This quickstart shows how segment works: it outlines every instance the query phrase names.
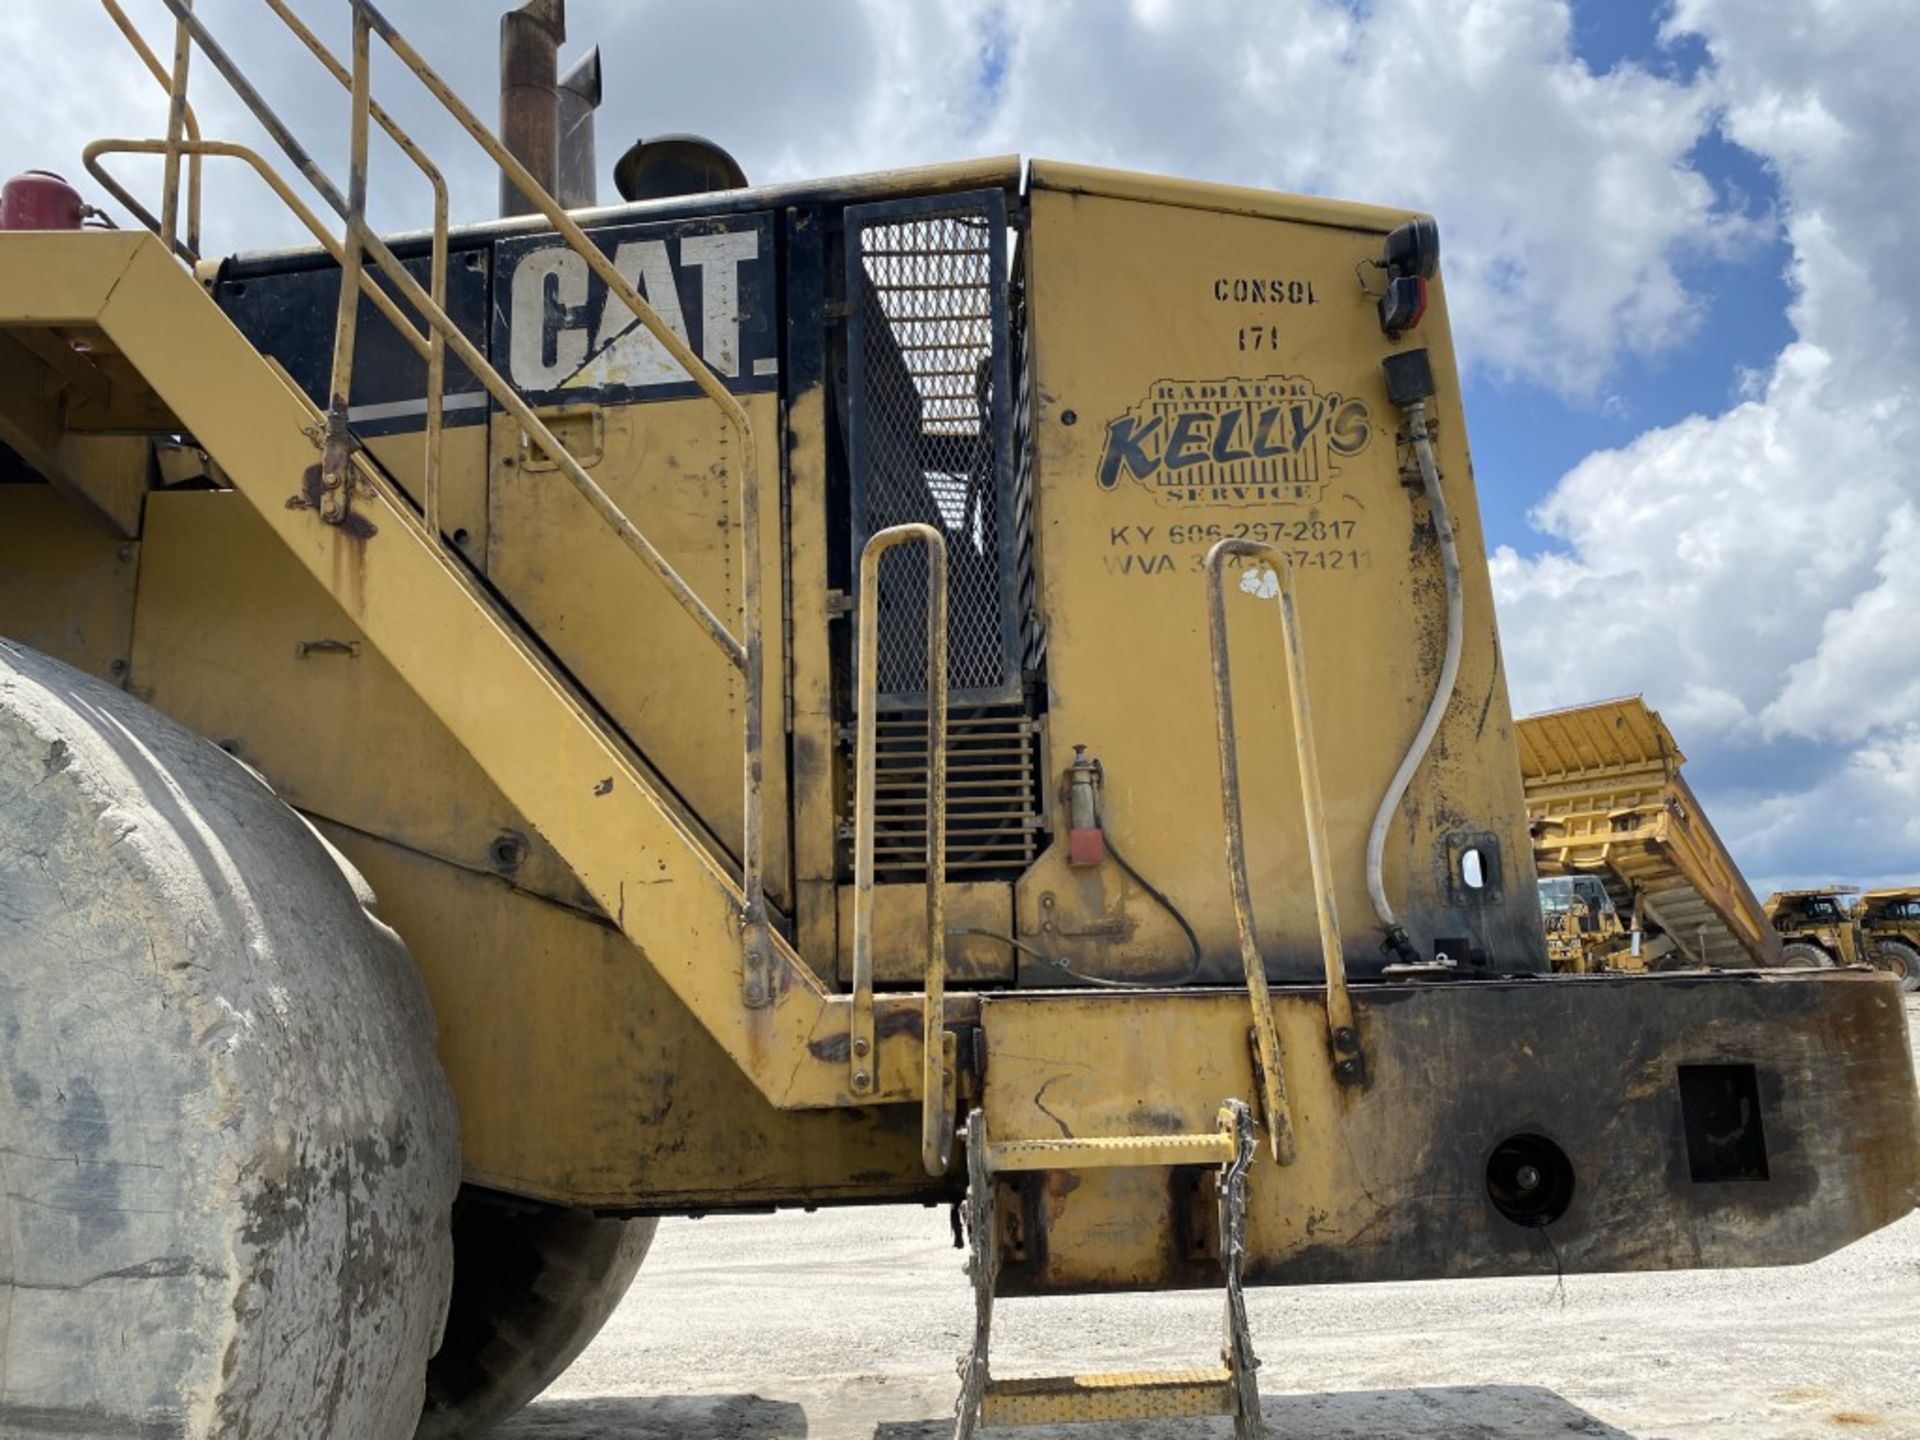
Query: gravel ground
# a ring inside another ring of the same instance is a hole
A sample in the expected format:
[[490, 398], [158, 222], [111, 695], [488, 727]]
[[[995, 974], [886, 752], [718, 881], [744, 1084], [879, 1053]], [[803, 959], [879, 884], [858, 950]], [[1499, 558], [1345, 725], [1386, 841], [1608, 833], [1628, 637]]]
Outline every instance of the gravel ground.
[[[1629, 1437], [1633, 1440], [1780, 1440], [1813, 1436], [1920, 1437], [1920, 1212], [1822, 1262], [1785, 1269], [1257, 1290], [1248, 1295], [1272, 1440], [1530, 1440], [1544, 1436]], [[928, 1440], [949, 1434], [956, 1357], [970, 1319], [970, 1295], [944, 1210], [890, 1209], [666, 1222], [636, 1286], [598, 1341], [541, 1401], [499, 1432], [499, 1440]], [[1218, 1300], [1181, 1294], [1001, 1302], [996, 1308], [996, 1373], [1015, 1374], [1211, 1363], [1218, 1347]], [[1224, 1440], [1232, 1430], [1226, 1420], [1020, 1432], [1124, 1440]], [[1920, 1041], [1920, 1003], [1908, 1011]]]

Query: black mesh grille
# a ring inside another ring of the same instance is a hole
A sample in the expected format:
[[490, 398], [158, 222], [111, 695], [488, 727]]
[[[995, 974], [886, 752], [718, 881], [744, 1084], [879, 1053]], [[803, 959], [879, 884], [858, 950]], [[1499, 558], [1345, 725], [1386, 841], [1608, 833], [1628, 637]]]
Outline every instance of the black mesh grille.
[[[990, 192], [849, 209], [849, 296], [854, 322], [850, 348], [855, 546], [883, 528], [909, 522], [932, 523], [945, 533], [950, 557], [948, 689], [957, 697], [988, 699], [1018, 694], [1005, 468], [1011, 451], [1005, 286], [1006, 236], [1003, 195]], [[919, 548], [890, 552], [881, 565], [878, 691], [896, 704], [925, 700], [925, 559]]]

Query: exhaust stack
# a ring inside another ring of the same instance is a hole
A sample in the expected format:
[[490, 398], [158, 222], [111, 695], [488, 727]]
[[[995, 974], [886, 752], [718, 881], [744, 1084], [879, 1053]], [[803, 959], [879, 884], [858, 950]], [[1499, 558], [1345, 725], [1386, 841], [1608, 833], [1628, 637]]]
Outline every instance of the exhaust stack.
[[[558, 51], [565, 38], [565, 0], [529, 0], [502, 16], [500, 35], [500, 137], [508, 150], [548, 192], [557, 190], [560, 130], [557, 76]], [[502, 218], [535, 212], [533, 207], [503, 172], [500, 185], [500, 213]]]
[[602, 100], [601, 53], [597, 45], [560, 79], [558, 87], [558, 187], [555, 193], [561, 204], [569, 210], [592, 207], [598, 203], [595, 131], [595, 113]]

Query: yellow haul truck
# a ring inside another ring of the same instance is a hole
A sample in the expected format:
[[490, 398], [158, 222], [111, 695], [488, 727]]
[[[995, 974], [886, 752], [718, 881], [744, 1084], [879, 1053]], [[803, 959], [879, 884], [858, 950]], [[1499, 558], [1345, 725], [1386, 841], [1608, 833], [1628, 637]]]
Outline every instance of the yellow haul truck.
[[1637, 696], [1521, 717], [1516, 734], [1553, 968], [1572, 971], [1778, 966], [1784, 963], [1779, 936], [1680, 772], [1685, 758], [1662, 719]]
[[[977, 1309], [956, 1424], [1230, 1413], [1244, 1438], [1260, 1425], [1241, 1286], [1806, 1262], [1907, 1214], [1920, 1179], [1914, 1078], [1893, 981], [1867, 972], [1550, 976], [1432, 221], [1408, 212], [1010, 158], [752, 189], [716, 147], [677, 138], [621, 159], [622, 203], [600, 207], [578, 181], [585, 88], [557, 83], [558, 0], [508, 16], [504, 142], [493, 137], [374, 5], [352, 0], [353, 50], [332, 55], [282, 0], [264, 1], [352, 98], [346, 181], [326, 176], [186, 0], [165, 0], [178, 33], [135, 50], [171, 95], [164, 138], [99, 141], [85, 161], [129, 228], [81, 228], [80, 196], [44, 175], [10, 185], [0, 248], [0, 928], [0, 1432], [365, 1440], [478, 1433], [557, 1375], [619, 1300], [661, 1215], [904, 1200], [963, 1208]], [[989, 1321], [999, 1296], [1222, 1286], [1227, 1334], [1218, 1368], [1107, 1380], [993, 1378]], [[371, 56], [446, 105], [530, 214], [385, 238], [364, 223], [369, 135], [384, 128], [438, 198], [441, 172], [369, 93]], [[199, 254], [200, 170], [243, 165], [315, 233], [311, 248], [215, 259]], [[217, 72], [288, 163], [201, 135], [185, 82]], [[125, 153], [163, 156], [154, 193], [117, 179]]]
[[1920, 991], [1920, 887], [1906, 886], [1871, 890], [1864, 893], [1859, 901], [1859, 918], [1864, 936], [1875, 952], [1875, 963], [1898, 976], [1907, 992]]
[[1848, 898], [1858, 894], [1858, 886], [1833, 885], [1820, 888], [1773, 892], [1765, 903], [1765, 912], [1782, 941], [1783, 953], [1790, 964], [1824, 967], [1867, 965], [1872, 962], [1872, 950]]

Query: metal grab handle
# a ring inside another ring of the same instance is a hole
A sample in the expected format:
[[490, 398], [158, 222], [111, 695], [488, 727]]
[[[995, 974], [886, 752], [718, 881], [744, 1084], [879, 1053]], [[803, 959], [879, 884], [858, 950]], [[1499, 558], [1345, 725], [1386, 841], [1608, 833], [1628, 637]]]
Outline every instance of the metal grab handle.
[[1293, 1139], [1283, 1080], [1279, 1073], [1279, 1047], [1253, 913], [1247, 867], [1225, 604], [1224, 564], [1230, 557], [1259, 557], [1269, 560], [1281, 617], [1286, 673], [1325, 978], [1328, 1027], [1336, 1076], [1345, 1084], [1364, 1079], [1364, 1066], [1346, 981], [1344, 950], [1336, 904], [1298, 614], [1294, 567], [1289, 557], [1274, 545], [1249, 539], [1225, 539], [1212, 546], [1206, 561], [1209, 608], [1209, 631], [1227, 863], [1242, 960], [1254, 1009], [1254, 1027], [1275, 1154], [1285, 1164], [1291, 1157]]
[[926, 657], [927, 744], [926, 879], [927, 962], [923, 997], [923, 1163], [930, 1174], [943, 1175], [949, 1167], [954, 1135], [957, 1077], [955, 1037], [945, 1029], [946, 935], [944, 923], [948, 610], [947, 539], [937, 527], [919, 522], [892, 526], [873, 535], [862, 550], [859, 581], [854, 890], [850, 1048], [853, 1093], [870, 1093], [877, 1084], [873, 995], [873, 904], [877, 744], [879, 562], [887, 551], [907, 544], [923, 544], [927, 550]]

